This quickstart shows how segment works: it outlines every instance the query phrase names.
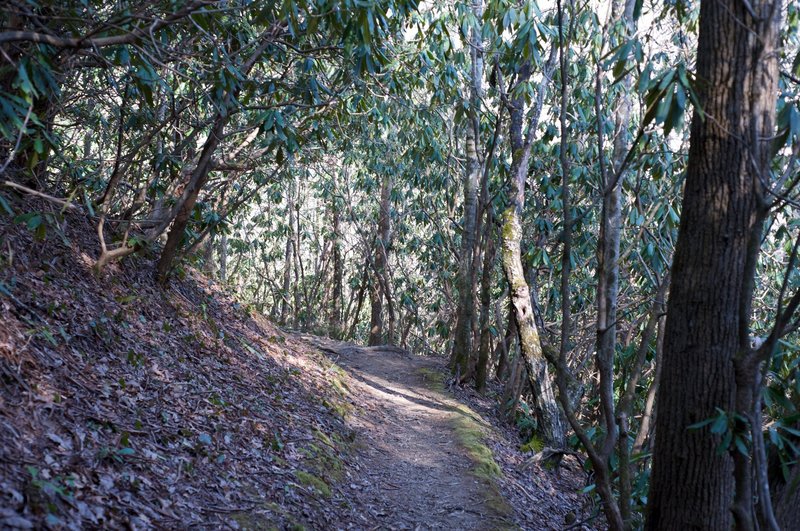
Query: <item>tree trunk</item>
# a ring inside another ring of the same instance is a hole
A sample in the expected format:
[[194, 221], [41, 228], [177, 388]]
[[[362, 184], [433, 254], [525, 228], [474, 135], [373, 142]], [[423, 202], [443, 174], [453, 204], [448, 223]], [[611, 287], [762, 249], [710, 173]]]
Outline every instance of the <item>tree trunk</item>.
[[286, 195], [287, 204], [286, 208], [287, 210], [286, 214], [288, 219], [288, 233], [286, 239], [284, 262], [283, 279], [281, 294], [282, 302], [281, 300], [280, 321], [282, 324], [286, 324], [289, 314], [290, 307], [289, 296], [291, 287], [292, 267], [294, 262], [293, 253], [294, 207], [291, 191]]
[[165, 284], [179, 245], [183, 239], [185, 229], [199, 195], [209, 175], [213, 155], [223, 135], [225, 127], [228, 121], [230, 114], [226, 112], [217, 114], [213, 125], [204, 145], [200, 158], [180, 199], [181, 204], [168, 235], [167, 241], [156, 266], [156, 275], [160, 284]]
[[[511, 363], [511, 369], [509, 377], [505, 384], [501, 404], [501, 408], [506, 420], [513, 420], [515, 410], [519, 400], [520, 381], [524, 367], [522, 361], [519, 356], [516, 356]], [[509, 345], [513, 348], [514, 344]]]
[[[389, 285], [390, 278], [388, 274], [388, 257], [391, 235], [391, 217], [390, 206], [392, 187], [392, 177], [387, 173], [382, 177], [379, 211], [379, 236], [376, 240], [373, 264], [374, 268], [374, 280], [371, 285], [370, 298], [372, 306], [369, 338], [368, 344], [372, 346], [382, 344], [386, 342], [393, 345], [395, 332], [394, 312]], [[384, 331], [383, 312], [383, 305], [386, 301], [389, 318], [388, 338]]]
[[220, 236], [219, 249], [219, 278], [223, 283], [227, 281], [227, 273], [228, 251], [228, 238], [226, 233], [222, 232]]
[[354, 339], [355, 337], [356, 331], [360, 316], [361, 310], [365, 296], [365, 293], [369, 283], [369, 259], [367, 258], [364, 263], [363, 273], [360, 281], [355, 310], [353, 316], [353, 321], [347, 338]]
[[[630, 528], [630, 484], [628, 426], [628, 406], [619, 412], [615, 412], [614, 379], [614, 364], [617, 342], [617, 315], [619, 284], [619, 261], [621, 230], [622, 186], [624, 179], [624, 163], [629, 147], [629, 136], [628, 132], [631, 110], [631, 75], [625, 75], [621, 80], [622, 88], [619, 99], [614, 106], [614, 130], [611, 171], [607, 171], [604, 161], [601, 107], [598, 103], [598, 146], [602, 191], [602, 201], [599, 238], [597, 244], [597, 287], [596, 364], [599, 375], [600, 408], [605, 436], [598, 454], [606, 463], [617, 446], [619, 466], [618, 504], [604, 503], [607, 517], [614, 520], [621, 519], [622, 527], [626, 529]], [[629, 0], [623, 2], [615, 1], [612, 5], [612, 21], [620, 20], [623, 33], [618, 36], [612, 29], [611, 44], [614, 48], [620, 40], [627, 40], [634, 32], [633, 10], [635, 1]], [[600, 80], [598, 67], [598, 92], [595, 97], [599, 98]]]
[[294, 305], [293, 322], [293, 327], [299, 330], [301, 319], [302, 307], [301, 300], [301, 287], [305, 285], [304, 273], [300, 253], [300, 223], [299, 219], [300, 199], [300, 179], [299, 172], [295, 171], [294, 175], [292, 207], [292, 211], [290, 215], [291, 234], [292, 238], [291, 242], [293, 250], [292, 256], [294, 261], [293, 268], [294, 273], [293, 296]]
[[459, 299], [451, 360], [451, 365], [454, 373], [458, 373], [461, 381], [467, 378], [469, 370], [469, 360], [472, 350], [472, 328], [475, 310], [474, 287], [475, 271], [473, 267], [473, 255], [475, 251], [475, 230], [477, 211], [477, 200], [478, 178], [480, 170], [476, 148], [475, 134], [471, 123], [467, 126], [466, 139], [466, 155], [467, 161], [464, 185], [464, 211], [458, 287]]
[[543, 437], [550, 445], [560, 448], [565, 444], [565, 430], [550, 379], [531, 305], [529, 289], [524, 277], [520, 254], [521, 224], [516, 209], [512, 206], [505, 212], [503, 224], [502, 261], [509, 284], [510, 298], [515, 311], [515, 318], [520, 340], [521, 356], [527, 370], [531, 386], [534, 392], [534, 409]]
[[342, 255], [340, 217], [340, 211], [338, 203], [338, 191], [335, 174], [333, 179], [333, 194], [331, 207], [332, 221], [332, 239], [333, 265], [332, 294], [328, 327], [331, 337], [341, 340], [342, 332], [343, 278], [344, 270]]
[[203, 270], [206, 275], [211, 278], [215, 275], [217, 265], [213, 259], [213, 255], [215, 240], [215, 235], [210, 234], [205, 237], [205, 241], [203, 243]]
[[[225, 128], [230, 118], [235, 103], [239, 94], [240, 88], [236, 87], [231, 93], [226, 93], [219, 105], [223, 107], [216, 113], [211, 129], [203, 147], [200, 157], [188, 183], [176, 205], [177, 211], [172, 222], [172, 227], [169, 232], [167, 241], [156, 266], [156, 277], [163, 286], [171, 269], [179, 246], [183, 239], [185, 229], [197, 199], [208, 178], [211, 169], [214, 152], [223, 138]], [[242, 66], [241, 71], [243, 75], [247, 75], [270, 43], [269, 39], [264, 39], [248, 58]]]
[[372, 273], [369, 287], [370, 295], [370, 327], [368, 341], [368, 346], [376, 346], [383, 344], [383, 315], [382, 311], [383, 297], [383, 293], [379, 285], [379, 281], [375, 272]]
[[661, 316], [659, 319], [656, 343], [656, 356], [654, 362], [655, 369], [652, 382], [646, 396], [645, 405], [640, 423], [639, 430], [633, 444], [632, 453], [634, 457], [642, 453], [646, 444], [652, 440], [652, 428], [656, 414], [655, 405], [662, 364], [664, 336], [665, 316]]
[[[496, 356], [498, 360], [495, 377], [499, 382], [505, 380], [509, 364], [509, 352], [514, 339], [517, 335], [513, 307], [509, 309], [506, 331], [502, 339], [498, 342]], [[499, 302], [495, 310], [498, 326], [502, 323]]]
[[[734, 481], [734, 461], [730, 453], [717, 451], [722, 438], [711, 434], [708, 425], [694, 430], [691, 425], [719, 415], [719, 410], [750, 416], [752, 404], [741, 403], [752, 399], [754, 382], [741, 377], [740, 352], [743, 332], [749, 325], [754, 269], [752, 257], [761, 233], [759, 208], [760, 180], [769, 174], [769, 157], [777, 95], [778, 61], [777, 46], [781, 12], [779, 1], [702, 0], [697, 61], [697, 94], [702, 112], [696, 109], [692, 123], [690, 146], [678, 240], [672, 268], [672, 283], [667, 315], [662, 372], [657, 401], [656, 436], [646, 529], [710, 529], [753, 528], [752, 486], [748, 484], [749, 457], [737, 458], [737, 473]], [[738, 483], [739, 495], [733, 505]]]
[[[509, 286], [509, 294], [513, 309], [519, 336], [522, 357], [534, 395], [534, 411], [544, 440], [550, 445], [560, 448], [565, 445], [565, 429], [550, 379], [532, 309], [529, 290], [524, 274], [521, 258], [521, 239], [522, 235], [521, 216], [525, 201], [525, 184], [528, 170], [532, 137], [536, 130], [546, 88], [554, 69], [557, 47], [553, 47], [545, 69], [545, 74], [538, 91], [532, 120], [528, 125], [528, 136], [523, 139], [524, 101], [520, 95], [507, 103], [511, 119], [509, 130], [512, 151], [510, 204], [502, 216], [502, 263]], [[521, 67], [517, 82], [524, 82], [531, 77], [530, 64], [526, 63]]]
[[476, 371], [476, 389], [481, 395], [485, 392], [489, 361], [490, 341], [491, 336], [490, 329], [491, 291], [491, 282], [495, 259], [494, 226], [491, 206], [486, 209], [485, 242], [480, 293], [480, 335], [479, 350]]
[[483, 11], [483, 0], [471, 0], [471, 8], [477, 22], [470, 28], [469, 37], [471, 65], [469, 80], [469, 106], [467, 110], [465, 145], [464, 205], [461, 247], [459, 259], [458, 289], [459, 297], [450, 363], [453, 373], [458, 375], [462, 383], [472, 378], [470, 362], [473, 350], [473, 332], [475, 317], [476, 248], [478, 217], [478, 187], [481, 168], [477, 150], [477, 143], [480, 138], [480, 121], [478, 112], [481, 104], [483, 73], [483, 58], [480, 23]]

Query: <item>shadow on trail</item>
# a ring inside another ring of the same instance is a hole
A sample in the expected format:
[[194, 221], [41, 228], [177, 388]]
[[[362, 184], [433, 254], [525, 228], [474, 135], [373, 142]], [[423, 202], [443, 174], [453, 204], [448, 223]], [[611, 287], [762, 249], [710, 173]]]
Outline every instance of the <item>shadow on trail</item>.
[[458, 412], [458, 409], [446, 405], [429, 400], [418, 395], [414, 396], [407, 394], [379, 383], [373, 379], [366, 376], [363, 369], [360, 369], [359, 372], [354, 372], [350, 375], [365, 384], [384, 393], [400, 397], [404, 399], [422, 406], [448, 412]]
[[[416, 356], [396, 347], [364, 347], [313, 336], [302, 336], [305, 340], [328, 353], [330, 359], [345, 369], [351, 379], [350, 398], [356, 406], [348, 421], [362, 442], [359, 454], [363, 479], [350, 485], [359, 507], [363, 507], [380, 529], [409, 529], [487, 530], [508, 527], [509, 521], [488, 506], [489, 494], [485, 485], [471, 473], [472, 465], [455, 432], [456, 419], [462, 416], [484, 423], [464, 409], [444, 390], [435, 385], [429, 371], [440, 372], [443, 367], [441, 360]], [[367, 521], [358, 513], [353, 516], [366, 526]]]

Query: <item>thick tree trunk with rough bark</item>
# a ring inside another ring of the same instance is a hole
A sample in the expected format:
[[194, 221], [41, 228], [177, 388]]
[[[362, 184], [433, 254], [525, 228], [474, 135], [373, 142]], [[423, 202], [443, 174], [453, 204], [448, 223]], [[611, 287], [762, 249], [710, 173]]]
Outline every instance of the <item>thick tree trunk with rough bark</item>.
[[708, 426], [693, 430], [689, 426], [718, 415], [718, 410], [750, 415], [754, 382], [742, 377], [742, 336], [748, 329], [754, 270], [753, 248], [757, 253], [761, 219], [759, 200], [761, 178], [766, 180], [769, 170], [769, 146], [773, 133], [778, 71], [776, 46], [781, 8], [780, 1], [703, 0], [701, 4], [696, 86], [702, 112], [696, 111], [692, 122], [691, 139], [679, 234], [672, 270], [672, 283], [667, 316], [662, 372], [657, 401], [655, 448], [646, 528], [651, 530], [688, 529], [749, 529], [753, 528], [752, 485], [747, 481], [751, 464], [746, 455], [738, 458], [735, 482], [732, 453], [717, 451], [722, 438], [711, 434]]

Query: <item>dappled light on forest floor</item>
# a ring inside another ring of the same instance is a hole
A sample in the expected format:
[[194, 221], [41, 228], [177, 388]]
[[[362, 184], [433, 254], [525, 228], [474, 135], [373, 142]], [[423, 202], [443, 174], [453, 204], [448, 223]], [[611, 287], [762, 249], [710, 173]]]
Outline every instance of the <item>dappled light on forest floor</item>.
[[[487, 407], [487, 401], [469, 406], [446, 391], [443, 382], [442, 363], [440, 359], [417, 356], [393, 347], [360, 347], [315, 336], [299, 336], [322, 349], [338, 365], [348, 370], [353, 386], [351, 397], [356, 405], [355, 414], [347, 421], [365, 444], [359, 446], [359, 464], [371, 480], [364, 485], [352, 485], [377, 521], [388, 528], [416, 529], [418, 525], [433, 529], [498, 529], [522, 525], [533, 530], [561, 526], [567, 513], [580, 510], [576, 493], [581, 484], [572, 484], [573, 493], [557, 492], [567, 487], [547, 472], [525, 473], [520, 461], [512, 465], [512, 454], [519, 455], [508, 434], [500, 434], [497, 426], [491, 423], [491, 405], [482, 415], [471, 407]], [[538, 496], [537, 507], [528, 507], [532, 496]], [[581, 478], [567, 471], [567, 482]]]
[[[83, 221], [68, 215], [63, 238], [38, 241], [22, 226], [0, 225], [14, 258], [0, 270], [0, 318], [0, 468], [1, 526], [173, 528], [199, 527], [261, 528], [303, 526], [307, 528], [490, 529], [563, 521], [563, 514], [580, 509], [576, 483], [557, 492], [540, 489], [536, 483], [556, 481], [550, 472], [511, 470], [507, 460], [495, 463], [489, 444], [500, 454], [518, 453], [513, 436], [503, 442], [483, 416], [444, 393], [437, 359], [416, 357], [396, 348], [364, 348], [285, 333], [255, 312], [250, 311], [193, 269], [166, 290], [154, 284], [145, 259], [136, 258], [111, 265], [99, 276], [87, 273], [84, 257], [93, 248]], [[521, 473], [529, 491], [553, 510], [524, 523], [532, 512], [509, 495], [508, 482]]]

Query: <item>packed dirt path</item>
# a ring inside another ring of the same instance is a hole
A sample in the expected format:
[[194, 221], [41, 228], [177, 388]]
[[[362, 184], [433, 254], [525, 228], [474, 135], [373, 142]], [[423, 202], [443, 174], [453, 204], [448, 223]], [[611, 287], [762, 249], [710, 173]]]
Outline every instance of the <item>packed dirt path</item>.
[[411, 355], [404, 350], [393, 347], [362, 347], [304, 334], [303, 339], [328, 353], [333, 361], [347, 370], [358, 386], [351, 391], [357, 406], [348, 422], [356, 430], [362, 476], [360, 483], [350, 483], [355, 504], [367, 510], [357, 515], [362, 521], [353, 523], [358, 528], [401, 530], [451, 529], [456, 530], [484, 530], [510, 528], [514, 525], [490, 506], [497, 496], [484, 480], [471, 474], [472, 462], [459, 442], [454, 423], [456, 416], [466, 414], [457, 402], [437, 389], [434, 372], [441, 369], [441, 361]]

